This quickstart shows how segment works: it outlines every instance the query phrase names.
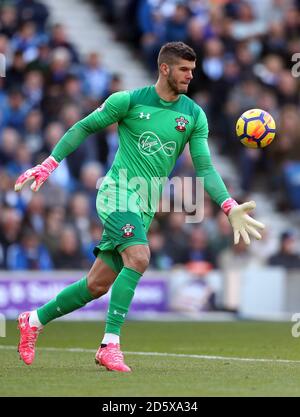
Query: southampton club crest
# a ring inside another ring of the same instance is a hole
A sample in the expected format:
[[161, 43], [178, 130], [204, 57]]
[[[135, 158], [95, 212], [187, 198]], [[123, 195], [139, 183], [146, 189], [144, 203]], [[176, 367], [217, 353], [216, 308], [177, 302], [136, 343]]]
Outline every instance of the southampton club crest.
[[187, 120], [182, 116], [179, 117], [175, 119], [175, 120], [177, 124], [177, 126], [175, 126], [175, 129], [180, 132], [185, 132], [186, 130], [186, 125], [190, 122]]
[[123, 230], [123, 232], [124, 232], [122, 237], [127, 237], [125, 238], [132, 237], [134, 235], [133, 231], [135, 228], [136, 227], [130, 224], [127, 224], [120, 229]]

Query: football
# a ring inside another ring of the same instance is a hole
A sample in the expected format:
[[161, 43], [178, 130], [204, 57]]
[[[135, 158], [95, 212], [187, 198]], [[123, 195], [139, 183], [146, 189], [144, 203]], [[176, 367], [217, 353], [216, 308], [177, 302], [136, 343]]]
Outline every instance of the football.
[[247, 147], [252, 148], [262, 148], [268, 146], [273, 140], [275, 136], [275, 131], [276, 127], [275, 122], [272, 116], [267, 112], [263, 110], [259, 109], [250, 109], [245, 112], [241, 115], [237, 121], [236, 126], [236, 133], [241, 143]]

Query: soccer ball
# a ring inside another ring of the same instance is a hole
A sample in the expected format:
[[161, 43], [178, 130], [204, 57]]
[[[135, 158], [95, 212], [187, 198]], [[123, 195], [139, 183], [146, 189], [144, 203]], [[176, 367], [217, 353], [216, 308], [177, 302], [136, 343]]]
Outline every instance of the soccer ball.
[[237, 121], [236, 126], [236, 132], [239, 139], [244, 146], [251, 148], [262, 148], [268, 146], [273, 140], [275, 136], [275, 131], [276, 127], [275, 122], [271, 115], [267, 112], [263, 110], [259, 109], [250, 109], [242, 114]]

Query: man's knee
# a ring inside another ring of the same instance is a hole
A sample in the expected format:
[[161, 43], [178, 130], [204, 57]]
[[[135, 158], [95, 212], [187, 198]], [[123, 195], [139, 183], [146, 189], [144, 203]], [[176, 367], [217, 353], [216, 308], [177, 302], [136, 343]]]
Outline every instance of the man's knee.
[[150, 259], [150, 251], [148, 246], [142, 245], [136, 245], [125, 249], [121, 254], [123, 259], [124, 266], [131, 268], [137, 271], [142, 273], [146, 270], [149, 265]]
[[108, 292], [109, 288], [109, 286], [106, 286], [97, 280], [97, 277], [91, 274], [88, 274], [87, 277], [87, 283], [89, 292], [91, 293], [94, 298], [98, 298], [102, 296]]
[[98, 258], [97, 260], [87, 275], [87, 285], [89, 290], [93, 297], [98, 298], [102, 296], [108, 292], [117, 275], [114, 271], [101, 261]]

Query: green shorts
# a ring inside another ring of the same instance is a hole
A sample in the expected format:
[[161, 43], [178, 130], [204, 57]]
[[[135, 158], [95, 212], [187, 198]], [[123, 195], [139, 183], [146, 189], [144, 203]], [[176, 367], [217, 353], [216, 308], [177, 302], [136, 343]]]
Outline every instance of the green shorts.
[[116, 211], [109, 215], [103, 224], [104, 230], [100, 243], [95, 247], [93, 252], [95, 256], [100, 258], [117, 273], [119, 273], [123, 267], [123, 261], [120, 254], [125, 248], [139, 244], [148, 245], [147, 233], [149, 229], [152, 219], [152, 217], [141, 212], [126, 212]]

